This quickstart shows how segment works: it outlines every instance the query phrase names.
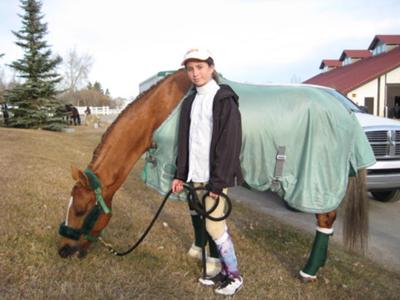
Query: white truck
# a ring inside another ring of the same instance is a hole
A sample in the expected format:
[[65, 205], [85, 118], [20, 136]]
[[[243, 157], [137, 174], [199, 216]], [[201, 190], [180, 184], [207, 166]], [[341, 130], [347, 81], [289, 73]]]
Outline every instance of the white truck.
[[367, 169], [367, 184], [368, 190], [373, 196], [377, 200], [384, 202], [392, 202], [400, 200], [400, 122], [396, 120], [380, 117], [365, 113], [363, 108], [356, 105], [350, 100], [333, 89], [326, 88], [332, 91], [333, 95], [348, 108], [355, 112], [355, 114], [364, 130], [373, 150], [377, 163]]

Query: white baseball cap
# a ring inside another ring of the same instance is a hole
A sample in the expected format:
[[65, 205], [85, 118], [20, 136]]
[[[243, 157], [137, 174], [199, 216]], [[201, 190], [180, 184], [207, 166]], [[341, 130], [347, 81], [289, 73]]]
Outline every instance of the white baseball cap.
[[183, 67], [188, 59], [194, 59], [204, 61], [211, 57], [212, 57], [212, 55], [210, 51], [206, 49], [197, 48], [193, 48], [189, 50], [188, 50], [184, 56], [184, 58], [182, 62]]

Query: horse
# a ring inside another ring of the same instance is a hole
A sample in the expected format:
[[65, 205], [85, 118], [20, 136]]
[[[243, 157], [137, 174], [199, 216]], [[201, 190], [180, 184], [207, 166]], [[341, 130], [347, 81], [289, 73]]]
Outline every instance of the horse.
[[[171, 76], [166, 78], [152, 88], [138, 96], [133, 102], [126, 107], [108, 128], [102, 137], [100, 144], [96, 147], [91, 161], [87, 169], [92, 171], [101, 183], [101, 195], [106, 206], [111, 208], [113, 196], [125, 180], [135, 163], [152, 144], [152, 134], [167, 117], [190, 87], [190, 81], [182, 70]], [[84, 221], [97, 202], [96, 195], [91, 186], [94, 176], [72, 166], [71, 171], [72, 177], [76, 182], [72, 189], [65, 222], [65, 226], [74, 232], [83, 227]], [[91, 242], [80, 235], [78, 239], [62, 238], [59, 250], [60, 257], [69, 257], [78, 251], [81, 257], [85, 256]], [[101, 213], [90, 230], [90, 236], [98, 236], [107, 225], [112, 214]]]
[[[171, 119], [171, 114], [176, 116], [180, 101], [190, 90], [191, 84], [184, 70], [181, 69], [163, 79], [151, 88], [140, 95], [124, 109], [103, 135], [101, 141], [94, 151], [92, 159], [86, 170], [82, 171], [75, 167], [71, 166], [71, 175], [76, 182], [72, 189], [65, 221], [60, 227], [59, 231], [62, 236], [58, 252], [61, 257], [68, 257], [78, 252], [79, 257], [85, 256], [91, 243], [96, 239], [107, 225], [111, 217], [112, 200], [115, 193], [126, 179], [135, 162], [147, 151], [154, 146], [153, 140], [155, 133], [166, 120]], [[344, 238], [346, 243], [351, 249], [356, 246], [365, 247], [368, 232], [367, 211], [367, 200], [365, 181], [366, 173], [364, 169], [367, 165], [363, 162], [354, 168], [344, 165], [340, 173], [346, 175], [344, 180], [333, 180], [332, 189], [340, 191], [346, 190], [346, 215], [344, 225]], [[315, 239], [306, 265], [300, 272], [301, 279], [306, 282], [315, 281], [318, 269], [324, 265], [327, 258], [327, 253], [329, 236], [333, 233], [333, 225], [336, 218], [337, 203], [332, 207], [331, 202], [328, 210], [321, 201], [311, 202], [311, 209], [302, 209], [308, 212], [314, 212], [317, 220], [317, 229]], [[353, 125], [356, 121], [348, 116], [349, 112], [340, 105], [328, 104], [335, 107], [341, 115], [339, 119], [339, 129], [335, 130], [331, 125], [327, 132], [332, 132], [338, 139], [343, 137], [335, 131], [348, 135], [353, 130], [345, 128], [347, 117]], [[261, 189], [274, 186], [276, 191], [283, 190], [276, 187], [289, 186], [282, 175], [275, 176], [268, 186], [255, 183], [249, 172], [244, 172], [246, 182]], [[269, 168], [282, 169], [281, 162], [286, 157], [279, 146], [279, 151], [271, 154], [274, 159], [264, 166], [270, 164]], [[369, 145], [359, 124], [354, 131], [364, 137], [364, 141]], [[308, 172], [304, 162], [297, 162], [297, 167]], [[262, 132], [256, 131], [255, 140], [269, 128], [262, 128]], [[350, 150], [356, 148], [356, 144], [342, 147]], [[273, 132], [267, 132], [268, 139], [273, 140]], [[301, 180], [292, 181], [293, 184], [301, 185]], [[326, 118], [332, 115], [332, 111], [327, 110]], [[243, 127], [249, 118], [243, 118]], [[292, 152], [288, 148], [287, 155]], [[296, 149], [293, 153], [301, 152]], [[263, 157], [262, 162], [268, 161]], [[253, 149], [255, 145], [247, 147]], [[247, 100], [242, 98], [241, 103]], [[373, 152], [369, 149], [368, 155]], [[244, 144], [246, 149], [247, 139]], [[261, 165], [257, 160], [256, 165]], [[296, 206], [295, 202], [291, 203]]]
[[81, 125], [81, 121], [78, 109], [74, 106], [71, 104], [66, 104], [65, 107], [67, 119], [67, 122], [68, 124]]

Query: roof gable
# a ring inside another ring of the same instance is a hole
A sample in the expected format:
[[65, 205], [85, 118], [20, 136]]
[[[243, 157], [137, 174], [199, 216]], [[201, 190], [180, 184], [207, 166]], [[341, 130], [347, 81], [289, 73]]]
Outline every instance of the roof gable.
[[339, 59], [341, 61], [345, 61], [343, 60], [347, 57], [354, 58], [364, 58], [372, 56], [371, 52], [368, 50], [343, 50], [343, 51]]
[[379, 42], [380, 41], [388, 45], [400, 45], [400, 35], [376, 35], [368, 48], [369, 50], [373, 50]]
[[342, 62], [340, 60], [330, 59], [323, 59], [321, 63], [319, 68], [322, 69], [326, 66], [329, 67], [338, 67], [342, 66]]

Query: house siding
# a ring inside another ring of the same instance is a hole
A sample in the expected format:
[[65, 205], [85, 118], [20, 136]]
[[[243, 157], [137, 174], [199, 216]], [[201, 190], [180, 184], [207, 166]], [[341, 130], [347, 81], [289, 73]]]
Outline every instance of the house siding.
[[374, 98], [374, 113], [375, 115], [378, 110], [378, 81], [379, 80], [375, 79], [347, 93], [347, 97], [357, 104], [362, 106], [366, 105], [365, 103], [365, 99], [366, 97], [370, 97]]
[[399, 84], [400, 82], [400, 67], [397, 68], [387, 73], [387, 83], [390, 84]]

